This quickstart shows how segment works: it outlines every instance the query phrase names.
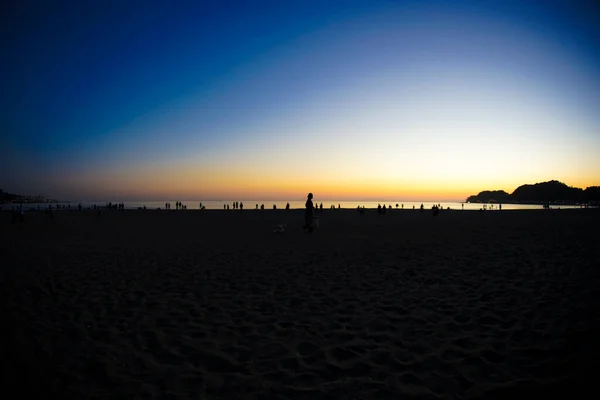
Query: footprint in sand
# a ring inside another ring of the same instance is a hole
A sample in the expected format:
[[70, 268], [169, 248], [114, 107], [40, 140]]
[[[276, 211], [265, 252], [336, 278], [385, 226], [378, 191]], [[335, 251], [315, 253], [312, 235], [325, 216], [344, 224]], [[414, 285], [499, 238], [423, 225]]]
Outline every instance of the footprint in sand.
[[326, 352], [328, 360], [335, 365], [339, 365], [349, 361], [357, 357], [357, 354], [343, 347], [334, 347], [327, 350]]
[[315, 344], [311, 342], [299, 342], [295, 347], [295, 353], [296, 353], [302, 356], [306, 356], [315, 354], [319, 352], [320, 348]]
[[188, 355], [188, 358], [194, 366], [203, 368], [208, 372], [229, 374], [230, 373], [238, 373], [243, 372], [241, 367], [237, 363], [237, 362], [226, 355], [219, 352], [215, 352], [202, 350], [198, 350], [196, 354]]

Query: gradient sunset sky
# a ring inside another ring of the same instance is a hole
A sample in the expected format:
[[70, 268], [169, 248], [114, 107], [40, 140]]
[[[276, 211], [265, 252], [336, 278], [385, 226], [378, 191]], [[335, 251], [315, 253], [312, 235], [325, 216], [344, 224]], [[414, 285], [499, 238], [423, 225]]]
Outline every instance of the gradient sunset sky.
[[240, 1], [13, 1], [1, 6], [0, 32], [2, 43], [0, 125], [0, 189], [76, 201], [88, 200], [303, 199], [310, 190], [320, 199], [425, 200], [461, 200], [484, 189], [513, 190], [521, 184], [557, 179], [580, 188], [600, 184], [600, 4], [584, 0], [562, 1]]

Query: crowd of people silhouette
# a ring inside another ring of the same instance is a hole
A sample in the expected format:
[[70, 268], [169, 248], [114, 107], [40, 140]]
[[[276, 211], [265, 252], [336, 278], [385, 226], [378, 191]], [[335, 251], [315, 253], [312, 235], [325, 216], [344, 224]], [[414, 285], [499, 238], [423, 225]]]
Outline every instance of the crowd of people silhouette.
[[[120, 202], [121, 203], [117, 203], [107, 202], [105, 208], [108, 210], [118, 210], [123, 211], [125, 210], [125, 206], [124, 203]], [[81, 209], [81, 205], [80, 203], [78, 207], [80, 211]]]

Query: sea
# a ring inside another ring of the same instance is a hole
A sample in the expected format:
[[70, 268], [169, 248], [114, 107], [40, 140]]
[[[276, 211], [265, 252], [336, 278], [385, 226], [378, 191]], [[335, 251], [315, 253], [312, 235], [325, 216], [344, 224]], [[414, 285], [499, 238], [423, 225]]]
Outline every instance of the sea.
[[[500, 204], [491, 204], [425, 201], [421, 202], [409, 201], [374, 201], [346, 200], [336, 201], [328, 200], [320, 201], [316, 199], [312, 201], [317, 205], [323, 204], [323, 209], [337, 208], [346, 209], [355, 209], [360, 206], [369, 209], [375, 209], [379, 205], [403, 210], [419, 209], [422, 204], [425, 209], [431, 209], [435, 204], [444, 209], [459, 210], [479, 210], [485, 207], [488, 210], [500, 210]], [[186, 210], [199, 210], [201, 205], [208, 210], [226, 210], [228, 205], [232, 211], [234, 201], [222, 201], [182, 200], [181, 203], [186, 206]], [[284, 209], [288, 202], [284, 200], [240, 200], [239, 203], [243, 203], [245, 210], [258, 209], [263, 205], [265, 209]], [[150, 210], [165, 209], [165, 201], [143, 201], [124, 201], [124, 209], [137, 209], [145, 207]], [[23, 210], [29, 210], [46, 209], [50, 204], [54, 207], [77, 209], [79, 202], [59, 202], [57, 203], [24, 203]], [[542, 204], [501, 204], [502, 210], [516, 210], [543, 209]], [[93, 208], [94, 205], [104, 207], [109, 203], [105, 201], [82, 201], [81, 204], [84, 209]], [[305, 200], [300, 201], [289, 201], [290, 209], [305, 209]], [[583, 208], [579, 205], [557, 205], [550, 204], [550, 208], [560, 208], [564, 209]], [[7, 211], [19, 204], [4, 204], [2, 208]], [[171, 210], [175, 210], [175, 201], [171, 201]]]

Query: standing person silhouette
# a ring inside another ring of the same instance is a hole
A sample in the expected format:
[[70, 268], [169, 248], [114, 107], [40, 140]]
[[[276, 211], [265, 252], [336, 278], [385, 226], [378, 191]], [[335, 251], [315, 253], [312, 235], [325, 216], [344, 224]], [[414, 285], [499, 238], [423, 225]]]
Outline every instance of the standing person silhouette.
[[313, 199], [313, 195], [312, 193], [308, 193], [307, 198], [307, 200], [305, 204], [305, 224], [302, 229], [308, 229], [309, 233], [313, 231], [312, 223], [314, 212], [313, 204], [312, 199]]

